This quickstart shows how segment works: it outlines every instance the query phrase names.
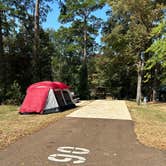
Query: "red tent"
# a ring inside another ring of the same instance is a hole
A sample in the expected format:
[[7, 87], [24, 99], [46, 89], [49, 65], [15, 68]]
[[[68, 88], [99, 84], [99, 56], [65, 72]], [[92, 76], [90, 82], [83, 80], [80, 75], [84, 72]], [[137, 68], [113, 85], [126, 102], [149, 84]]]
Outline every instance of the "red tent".
[[45, 113], [49, 113], [61, 111], [67, 108], [70, 108], [75, 106], [72, 97], [70, 93], [69, 86], [61, 82], [54, 82], [48, 81], [44, 81], [42, 82], [34, 83], [27, 88], [27, 93], [22, 105], [19, 111], [21, 114], [38, 113], [42, 114]]

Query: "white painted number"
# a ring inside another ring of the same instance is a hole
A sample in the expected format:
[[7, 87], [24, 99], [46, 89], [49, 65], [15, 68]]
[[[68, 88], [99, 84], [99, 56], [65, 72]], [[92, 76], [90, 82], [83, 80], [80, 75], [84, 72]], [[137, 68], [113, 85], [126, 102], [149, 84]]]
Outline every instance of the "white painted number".
[[49, 160], [57, 162], [71, 162], [73, 159], [73, 164], [80, 164], [85, 162], [87, 160], [83, 157], [79, 156], [76, 155], [84, 155], [89, 153], [90, 152], [89, 150], [84, 148], [72, 147], [67, 146], [65, 147], [59, 147], [57, 150], [57, 151], [62, 153], [58, 154], [53, 154], [48, 157], [48, 161]]
[[67, 153], [78, 154], [88, 154], [89, 152], [89, 150], [84, 148], [72, 147], [60, 147], [56, 150], [63, 153]]

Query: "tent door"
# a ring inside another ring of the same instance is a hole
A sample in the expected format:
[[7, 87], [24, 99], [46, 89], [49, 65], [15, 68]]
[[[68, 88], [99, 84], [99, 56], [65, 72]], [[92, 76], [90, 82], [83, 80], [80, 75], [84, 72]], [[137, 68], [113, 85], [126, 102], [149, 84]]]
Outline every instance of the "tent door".
[[54, 93], [52, 89], [50, 89], [48, 95], [44, 110], [44, 113], [49, 113], [58, 112], [59, 110], [57, 101], [54, 95]]

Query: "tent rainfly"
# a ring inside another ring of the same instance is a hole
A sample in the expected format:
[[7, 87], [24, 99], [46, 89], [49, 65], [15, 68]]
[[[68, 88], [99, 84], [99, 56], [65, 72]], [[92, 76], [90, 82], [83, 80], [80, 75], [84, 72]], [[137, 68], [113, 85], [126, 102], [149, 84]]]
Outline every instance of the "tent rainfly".
[[27, 90], [27, 93], [21, 107], [19, 111], [20, 114], [33, 114], [31, 113], [45, 114], [57, 112], [62, 111], [68, 108], [73, 108], [76, 106], [75, 105], [72, 98], [71, 93], [68, 86], [65, 84], [61, 82], [56, 82], [46, 81], [42, 81], [44, 82], [40, 82], [30, 85]]

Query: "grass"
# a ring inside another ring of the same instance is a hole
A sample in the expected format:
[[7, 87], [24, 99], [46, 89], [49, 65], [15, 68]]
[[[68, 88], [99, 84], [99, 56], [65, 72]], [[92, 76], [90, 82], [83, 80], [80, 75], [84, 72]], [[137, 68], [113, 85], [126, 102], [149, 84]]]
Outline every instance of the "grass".
[[[69, 110], [64, 112], [57, 113], [45, 115], [19, 115], [18, 113], [18, 109], [20, 109], [16, 106], [4, 105], [0, 106], [0, 149], [2, 149], [8, 146], [9, 144], [13, 143], [23, 136], [29, 135], [49, 125], [50, 124], [55, 122], [60, 119], [65, 117], [68, 114], [86, 105], [92, 101], [85, 101], [87, 102], [82, 102], [74, 109]], [[129, 101], [125, 101], [131, 113], [133, 119], [135, 123], [135, 132], [137, 136], [137, 139], [142, 143], [148, 146], [157, 148], [162, 150], [166, 150], [166, 103], [160, 103], [154, 104], [150, 103], [139, 106], [134, 102]]]
[[91, 101], [85, 101], [80, 103], [79, 103], [77, 107], [74, 109], [68, 110], [68, 111], [51, 114], [45, 115], [19, 115], [18, 112], [19, 107], [15, 106], [8, 105], [4, 105], [0, 106], [0, 149], [4, 149], [6, 147], [10, 144], [15, 142], [20, 138], [24, 136], [29, 135], [49, 125], [50, 124], [55, 122], [60, 119], [65, 117], [68, 114], [88, 104]]
[[151, 103], [143, 104], [139, 106], [134, 102], [128, 101], [126, 101], [126, 103], [129, 109], [133, 119], [135, 123], [135, 132], [137, 136], [137, 139], [142, 143], [148, 146], [157, 148], [162, 150], [166, 150], [166, 103]]

